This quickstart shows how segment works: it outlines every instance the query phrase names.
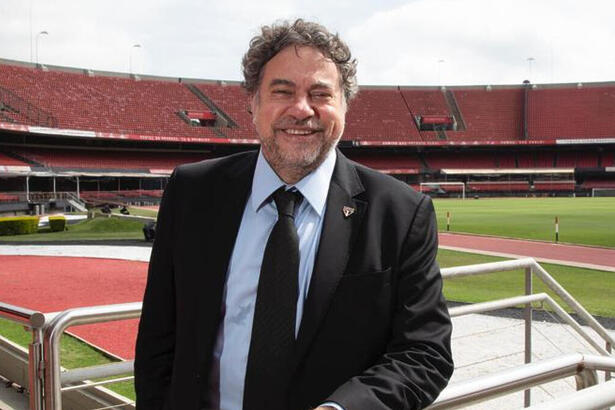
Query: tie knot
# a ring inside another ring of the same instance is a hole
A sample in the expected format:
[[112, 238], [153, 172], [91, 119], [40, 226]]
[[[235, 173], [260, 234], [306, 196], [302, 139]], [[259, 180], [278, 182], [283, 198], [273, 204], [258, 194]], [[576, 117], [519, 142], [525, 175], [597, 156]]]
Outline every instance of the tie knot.
[[302, 201], [302, 196], [300, 192], [296, 191], [286, 191], [284, 187], [281, 187], [272, 194], [275, 203], [278, 211], [278, 215], [280, 216], [284, 215], [289, 217], [294, 218], [294, 215], [296, 207]]

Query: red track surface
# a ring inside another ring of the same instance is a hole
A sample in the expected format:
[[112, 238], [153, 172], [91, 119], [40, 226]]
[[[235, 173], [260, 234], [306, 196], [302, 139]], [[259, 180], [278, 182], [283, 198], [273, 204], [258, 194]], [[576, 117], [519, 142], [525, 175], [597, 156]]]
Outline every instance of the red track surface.
[[532, 257], [538, 260], [558, 261], [564, 264], [568, 263], [575, 266], [590, 265], [615, 268], [615, 249], [558, 244], [543, 242], [501, 238], [485, 236], [439, 233], [439, 241], [441, 246], [451, 247], [505, 254]]
[[[34, 256], [0, 256], [0, 300], [7, 303], [47, 313], [77, 307], [142, 301], [146, 279], [148, 264], [144, 262], [91, 258], [49, 257]], [[128, 359], [134, 358], [134, 348], [138, 319], [89, 325], [76, 326], [68, 329], [72, 333], [118, 356]]]

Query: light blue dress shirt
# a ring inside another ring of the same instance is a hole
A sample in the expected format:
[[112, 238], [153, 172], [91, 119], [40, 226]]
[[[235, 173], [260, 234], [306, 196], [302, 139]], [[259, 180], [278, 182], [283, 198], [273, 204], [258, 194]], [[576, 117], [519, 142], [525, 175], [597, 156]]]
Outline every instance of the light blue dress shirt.
[[[260, 152], [259, 153], [253, 179], [251, 193], [247, 201], [229, 265], [223, 299], [222, 312], [223, 318], [218, 334], [214, 352], [211, 393], [212, 404], [219, 404], [221, 410], [240, 410], [242, 406], [246, 371], [259, 276], [265, 247], [270, 233], [277, 219], [277, 210], [274, 202], [269, 199], [270, 195], [280, 187], [286, 185], [273, 170]], [[318, 246], [325, 212], [327, 195], [336, 159], [336, 151], [332, 149], [322, 164], [315, 170], [293, 186], [305, 197], [296, 211], [295, 222], [299, 239], [299, 250], [300, 258], [298, 282], [299, 288], [296, 316], [296, 335], [299, 330]]]

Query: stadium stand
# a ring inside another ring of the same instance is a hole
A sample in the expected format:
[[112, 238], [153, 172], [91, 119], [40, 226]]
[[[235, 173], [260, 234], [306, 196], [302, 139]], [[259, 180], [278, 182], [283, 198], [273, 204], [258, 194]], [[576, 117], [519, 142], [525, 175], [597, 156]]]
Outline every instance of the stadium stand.
[[586, 189], [599, 188], [615, 188], [615, 177], [611, 179], [601, 178], [586, 178], [584, 182], [582, 183], [582, 187]]
[[544, 86], [530, 90], [528, 101], [528, 121], [529, 135], [530, 139], [612, 138], [615, 134], [615, 122], [607, 119], [615, 118], [615, 87], [585, 85], [581, 87], [561, 86]]
[[527, 192], [530, 187], [528, 181], [474, 181], [467, 184], [468, 190], [474, 193], [487, 192]]
[[[102, 76], [88, 76], [84, 74], [56, 71], [43, 71], [9, 65], [0, 64], [0, 86], [10, 89], [21, 98], [43, 110], [51, 112], [57, 119], [59, 128], [96, 131], [123, 134], [168, 135], [200, 137], [217, 137], [211, 128], [191, 126], [178, 115], [180, 110], [190, 110], [201, 111], [210, 109], [180, 82], [145, 80], [141, 81], [125, 78]], [[25, 119], [24, 123], [36, 125], [33, 121]]]
[[439, 184], [438, 182], [428, 185], [424, 185], [421, 187], [417, 185], [414, 189], [419, 190], [423, 192], [437, 194], [439, 195], [451, 193], [462, 193], [463, 189], [462, 185], [453, 185]]
[[16, 202], [20, 200], [20, 197], [17, 195], [6, 193], [0, 193], [0, 202]]
[[[248, 97], [238, 82], [147, 77], [140, 78], [123, 73], [100, 73], [82, 69], [58, 67], [35, 68], [32, 64], [0, 60], [0, 178], [0, 192], [23, 190], [22, 185], [29, 183], [43, 190], [55, 176], [62, 189], [92, 190], [100, 186], [104, 192], [121, 185], [125, 189], [162, 187], [170, 170], [179, 164], [255, 148], [258, 142], [251, 120]], [[575, 194], [590, 195], [593, 181], [612, 181], [609, 167], [615, 167], [614, 83], [536, 85], [525, 82], [518, 85], [494, 86], [413, 87], [409, 86], [364, 86], [350, 104], [340, 149], [352, 159], [393, 175], [412, 186], [428, 181], [449, 181], [453, 179], [477, 185], [475, 192], [549, 193], [568, 194], [571, 184], [545, 183], [554, 179], [579, 180]], [[523, 182], [507, 186], [504, 182], [511, 178]], [[532, 189], [529, 181], [538, 180], [538, 188]], [[433, 192], [453, 192], [454, 186]], [[68, 181], [66, 172], [80, 180]]]
[[573, 151], [562, 151], [556, 152], [556, 161], [557, 167], [597, 168], [599, 165], [599, 154], [597, 151], [583, 150], [577, 150]]
[[505, 151], [495, 151], [494, 156], [495, 154], [495, 160], [497, 168], [502, 168], [511, 169], [516, 167], [516, 161], [514, 153], [509, 152]]
[[[440, 89], [427, 89], [423, 88], [419, 89], [405, 87], [400, 89], [404, 102], [415, 121], [426, 116], [432, 117], [433, 116], [442, 118], [451, 117], [451, 113], [447, 105], [444, 92]], [[431, 141], [446, 140], [446, 134], [442, 131], [438, 132], [434, 131], [423, 131], [420, 131], [420, 140]]]
[[411, 112], [415, 115], [441, 115], [446, 116], [451, 114], [447, 105], [444, 94], [441, 89], [420, 89], [402, 88], [401, 92]]
[[27, 166], [31, 165], [29, 164], [28, 163], [15, 158], [4, 153], [0, 152], [0, 166]]
[[468, 140], [511, 141], [523, 139], [523, 108], [524, 92], [523, 88], [497, 89], [489, 90], [482, 88], [454, 89], [453, 92], [466, 125], [466, 131], [447, 132], [448, 138], [454, 140]]
[[555, 152], [552, 151], [534, 150], [532, 151], [525, 151], [517, 153], [518, 168], [556, 168], [555, 159]]
[[91, 150], [60, 148], [39, 148], [32, 147], [12, 150], [19, 155], [47, 167], [67, 169], [90, 169], [97, 170], [114, 169], [135, 170], [162, 169], [171, 170], [179, 164], [200, 161], [210, 156], [202, 153], [172, 152], [142, 152], [113, 150]]
[[395, 174], [412, 174], [419, 173], [420, 169], [423, 168], [421, 161], [417, 154], [400, 155], [361, 153], [349, 155], [349, 158], [366, 166], [379, 170], [386, 173]]
[[574, 191], [575, 187], [575, 180], [567, 180], [559, 181], [534, 181], [534, 189], [540, 191]]
[[200, 91], [217, 107], [229, 116], [233, 122], [230, 127], [226, 127], [221, 131], [226, 135], [232, 137], [253, 139], [257, 137], [253, 129], [251, 116], [249, 113], [249, 100], [245, 91], [240, 87], [239, 83], [227, 83], [220, 82], [216, 83], [198, 83], [192, 84]]
[[454, 168], [459, 169], [463, 168], [472, 169], [489, 169], [498, 168], [494, 153], [488, 153], [468, 151], [454, 152], [439, 152], [431, 151], [423, 154], [424, 158], [430, 169], [439, 169]]
[[347, 118], [347, 122], [343, 140], [349, 141], [353, 140], [364, 141], [421, 141], [421, 137], [410, 113], [407, 108], [401, 95], [397, 89], [371, 89], [367, 88], [360, 91], [357, 97], [350, 103]]
[[113, 191], [81, 191], [80, 194], [81, 199], [87, 202], [96, 203], [104, 202], [105, 203], [116, 203], [139, 202], [158, 202], [162, 196], [162, 190], [115, 190]]

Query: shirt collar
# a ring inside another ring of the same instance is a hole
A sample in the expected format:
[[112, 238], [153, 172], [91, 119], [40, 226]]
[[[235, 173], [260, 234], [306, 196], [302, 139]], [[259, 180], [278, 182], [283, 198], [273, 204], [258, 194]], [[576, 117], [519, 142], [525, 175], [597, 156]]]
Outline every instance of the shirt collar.
[[[319, 167], [299, 181], [294, 185], [288, 186], [288, 188], [294, 187], [300, 192], [310, 205], [317, 213], [321, 218], [323, 213], [331, 179], [335, 165], [336, 157], [335, 149], [331, 149], [324, 161]], [[274, 192], [281, 186], [286, 186], [285, 182], [280, 179], [264, 157], [260, 149], [258, 157], [252, 184], [251, 205], [255, 213], [270, 196]]]

